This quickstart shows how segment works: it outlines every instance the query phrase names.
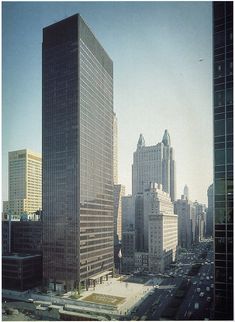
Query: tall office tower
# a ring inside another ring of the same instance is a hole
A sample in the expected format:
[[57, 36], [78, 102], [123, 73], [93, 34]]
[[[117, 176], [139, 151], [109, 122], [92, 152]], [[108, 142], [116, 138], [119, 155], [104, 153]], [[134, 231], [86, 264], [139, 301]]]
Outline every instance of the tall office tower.
[[174, 214], [173, 204], [168, 193], [164, 192], [162, 189], [162, 185], [158, 184], [151, 184], [150, 189], [144, 192], [144, 216], [147, 220], [147, 234], [148, 242], [149, 264], [149, 271], [155, 273], [164, 272], [166, 267], [173, 261], [175, 260], [178, 243], [178, 216]]
[[129, 230], [134, 228], [135, 223], [134, 210], [133, 200], [132, 195], [127, 195], [129, 196], [123, 196], [122, 199], [122, 231], [129, 231]]
[[214, 99], [213, 103], [214, 115], [214, 215], [215, 259], [215, 301], [214, 318], [220, 320], [233, 320], [233, 1], [221, 1], [219, 2], [213, 2], [213, 61], [214, 65], [213, 78], [213, 85]]
[[207, 237], [212, 237], [213, 235], [213, 228], [214, 220], [213, 216], [214, 212], [213, 192], [213, 185], [214, 184], [210, 185], [207, 191], [208, 203], [208, 207], [206, 211], [206, 233]]
[[115, 183], [114, 188], [114, 243], [117, 244], [122, 240], [122, 198], [125, 194], [125, 186], [124, 186], [120, 184], [116, 185]]
[[170, 138], [169, 134], [166, 129], [162, 141], [156, 145], [147, 147], [145, 145], [145, 141], [143, 136], [141, 133], [137, 145], [137, 150], [135, 151], [133, 156], [132, 175], [132, 194], [134, 198], [137, 193], [143, 193], [149, 186], [150, 182], [155, 182], [162, 185], [165, 192], [169, 193], [172, 201], [174, 201], [175, 197], [175, 164], [173, 150], [170, 143]]
[[176, 200], [174, 203], [174, 211], [178, 216], [178, 244], [181, 248], [185, 248], [187, 249], [191, 248], [193, 240], [193, 227], [195, 227], [195, 225], [193, 225], [193, 220], [195, 209], [192, 205], [192, 203], [184, 196], [186, 195], [182, 195], [180, 199]]
[[187, 185], [185, 185], [184, 188], [184, 194], [185, 200], [187, 198], [189, 201], [189, 189]]
[[8, 182], [9, 186], [8, 201], [8, 209], [13, 216], [19, 216], [23, 213], [33, 214], [33, 213], [42, 207], [42, 158], [40, 153], [33, 152], [28, 149], [24, 149], [16, 151], [9, 152], [8, 157]]
[[42, 66], [43, 97], [42, 132], [43, 164], [43, 271], [44, 283], [52, 287], [67, 290], [77, 288], [82, 284], [88, 288], [90, 282], [111, 272], [113, 268], [113, 242], [114, 228], [113, 205], [113, 64], [111, 60], [79, 14], [77, 14], [43, 29]]
[[115, 113], [113, 113], [113, 176], [114, 184], [118, 184], [118, 131], [117, 118]]

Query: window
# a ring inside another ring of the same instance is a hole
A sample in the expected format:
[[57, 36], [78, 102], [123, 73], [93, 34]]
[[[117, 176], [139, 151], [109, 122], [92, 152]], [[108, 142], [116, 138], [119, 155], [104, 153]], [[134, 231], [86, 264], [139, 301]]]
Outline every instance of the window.
[[226, 91], [226, 104], [231, 105], [229, 104], [233, 104], [233, 89], [232, 88], [228, 88]]
[[217, 136], [224, 135], [225, 129], [225, 121], [223, 120], [216, 120], [214, 123], [214, 135]]
[[214, 65], [214, 76], [215, 78], [222, 77], [225, 75], [225, 66], [224, 61], [220, 62], [222, 61], [218, 62], [217, 61]]
[[215, 92], [214, 99], [214, 103], [215, 107], [217, 107], [223, 105], [224, 105], [225, 94], [224, 91], [217, 91], [219, 92]]
[[225, 164], [225, 150], [221, 149], [219, 150], [215, 150], [215, 164], [217, 165], [221, 165]]

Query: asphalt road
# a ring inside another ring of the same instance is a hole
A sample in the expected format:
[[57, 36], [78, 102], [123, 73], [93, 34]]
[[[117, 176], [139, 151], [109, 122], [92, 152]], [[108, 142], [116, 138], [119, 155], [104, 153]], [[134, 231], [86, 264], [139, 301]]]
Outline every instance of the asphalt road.
[[[176, 315], [173, 319], [178, 320], [203, 320], [210, 317], [210, 311], [212, 303], [207, 301], [207, 297], [213, 298], [211, 286], [214, 283], [212, 278], [213, 274], [213, 258], [212, 241], [206, 240], [201, 242], [190, 251], [186, 253], [181, 254], [177, 262], [177, 266], [169, 268], [166, 272], [166, 274], [173, 273], [173, 277], [168, 277], [164, 279], [159, 288], [155, 289], [154, 293], [150, 295], [141, 303], [136, 311], [132, 313], [130, 319], [135, 320], [160, 320], [161, 315], [165, 308], [168, 308], [173, 295], [183, 280], [190, 280], [191, 284], [187, 292], [186, 296], [182, 299]], [[189, 276], [188, 273], [194, 263], [199, 261], [203, 264], [202, 265], [197, 275], [193, 276]], [[206, 258], [202, 259], [200, 255], [207, 252]], [[195, 309], [195, 303], [198, 303], [199, 307]], [[206, 287], [210, 287], [210, 291], [206, 291]], [[204, 296], [200, 296], [201, 292], [203, 292]], [[200, 288], [200, 292], [198, 292], [197, 288]]]

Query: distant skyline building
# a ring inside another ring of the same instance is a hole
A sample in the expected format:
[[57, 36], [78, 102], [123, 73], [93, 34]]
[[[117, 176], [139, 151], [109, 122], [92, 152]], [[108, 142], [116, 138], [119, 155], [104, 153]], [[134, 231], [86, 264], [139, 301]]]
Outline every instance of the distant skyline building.
[[193, 221], [195, 217], [195, 209], [191, 202], [184, 196], [186, 195], [182, 195], [180, 199], [176, 200], [174, 203], [174, 211], [176, 215], [177, 213], [178, 219], [178, 245], [182, 248], [190, 249], [192, 245], [194, 238], [195, 233], [193, 233], [193, 229], [195, 225]]
[[212, 237], [213, 236], [214, 218], [214, 206], [213, 193], [214, 187], [213, 189], [213, 185], [214, 184], [210, 185], [207, 191], [208, 203], [208, 207], [206, 211], [206, 234], [208, 237]]
[[193, 205], [195, 208], [195, 220], [196, 218], [195, 227], [195, 240], [196, 244], [200, 240], [201, 236], [200, 234], [202, 233], [200, 225], [202, 224], [201, 221], [204, 221], [203, 225], [206, 225], [206, 220], [204, 220], [206, 213], [206, 206], [207, 205], [199, 203], [197, 200], [194, 203], [193, 201]]
[[127, 195], [129, 196], [123, 196], [122, 199], [122, 231], [129, 231], [129, 229], [133, 229], [135, 224], [135, 220], [134, 207], [132, 195]]
[[113, 178], [114, 184], [118, 184], [119, 183], [118, 180], [118, 126], [117, 117], [115, 113], [113, 115]]
[[94, 284], [95, 280], [105, 275], [112, 274], [114, 263], [113, 256], [114, 236], [113, 195], [113, 64], [110, 58], [79, 14], [75, 15], [53, 24], [43, 29], [42, 62], [42, 141], [43, 163], [43, 272], [44, 284], [54, 289], [65, 290], [79, 289], [81, 284], [86, 288]]
[[171, 148], [170, 136], [167, 130], [165, 130], [163, 138], [161, 142], [153, 146], [145, 146], [145, 141], [143, 136], [141, 133], [138, 141], [137, 148], [133, 155], [132, 176], [132, 194], [134, 198], [139, 193], [143, 193], [149, 186], [150, 182], [155, 182], [162, 185], [165, 192], [169, 193], [172, 201], [174, 201], [176, 193], [175, 188], [175, 169], [174, 152], [172, 146]]
[[189, 201], [189, 189], [187, 185], [185, 185], [184, 188], [184, 197], [188, 199]]
[[32, 214], [38, 210], [42, 208], [42, 158], [41, 153], [34, 152], [28, 149], [21, 149], [23, 150], [12, 151], [8, 153], [8, 201], [4, 203], [4, 207], [3, 212], [7, 213], [11, 212], [12, 217], [19, 217], [24, 213]]
[[213, 105], [214, 144], [214, 227], [215, 249], [215, 261], [214, 316], [214, 320], [234, 320], [233, 310], [234, 306], [233, 285], [233, 253], [234, 249], [233, 238], [233, 142], [233, 1], [218, 2], [213, 2], [213, 98], [214, 96]]

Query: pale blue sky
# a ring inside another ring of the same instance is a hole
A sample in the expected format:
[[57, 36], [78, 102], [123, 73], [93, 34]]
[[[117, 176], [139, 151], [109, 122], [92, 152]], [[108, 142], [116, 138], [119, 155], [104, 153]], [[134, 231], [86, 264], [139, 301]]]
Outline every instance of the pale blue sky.
[[177, 188], [177, 197], [181, 196], [185, 183], [189, 186], [190, 199], [207, 202], [206, 188], [212, 183], [212, 156], [212, 2], [8, 2], [2, 3], [2, 13], [3, 91], [2, 136], [3, 154], [3, 200], [7, 200], [7, 152], [23, 148], [27, 148], [41, 152], [41, 54], [42, 28], [73, 14], [80, 13], [112, 59], [114, 64], [114, 109], [118, 117], [119, 137], [119, 182], [125, 185], [127, 192], [131, 193], [131, 166], [139, 135], [143, 133], [147, 145], [153, 145], [161, 141], [165, 129], [168, 129], [175, 152]]

